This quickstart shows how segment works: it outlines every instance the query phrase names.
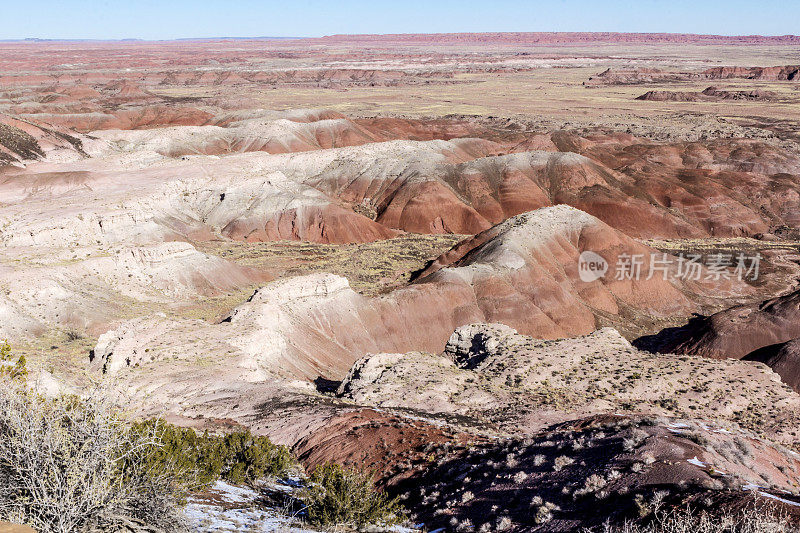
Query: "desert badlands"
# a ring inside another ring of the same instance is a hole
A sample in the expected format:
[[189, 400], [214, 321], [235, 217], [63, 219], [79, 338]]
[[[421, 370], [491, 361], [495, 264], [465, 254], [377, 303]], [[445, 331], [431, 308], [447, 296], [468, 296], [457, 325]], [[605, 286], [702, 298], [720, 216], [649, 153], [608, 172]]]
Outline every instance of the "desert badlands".
[[483, 34], [340, 35], [313, 39], [218, 39], [171, 41], [0, 41], [0, 341], [3, 417], [0, 422], [0, 520], [32, 526], [36, 531], [703, 531], [799, 531], [800, 511], [800, 38], [673, 34], [491, 33]]

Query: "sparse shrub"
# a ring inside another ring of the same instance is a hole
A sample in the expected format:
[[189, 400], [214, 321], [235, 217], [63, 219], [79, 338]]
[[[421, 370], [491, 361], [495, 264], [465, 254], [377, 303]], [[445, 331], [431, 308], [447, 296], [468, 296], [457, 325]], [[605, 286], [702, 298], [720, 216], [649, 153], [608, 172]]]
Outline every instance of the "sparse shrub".
[[519, 462], [516, 455], [512, 453], [510, 453], [506, 455], [505, 466], [508, 468], [515, 468], [519, 463]]
[[688, 434], [685, 437], [701, 446], [706, 447], [710, 444], [709, 439], [704, 435], [700, 433], [696, 432], [692, 432]]
[[512, 529], [512, 523], [511, 519], [507, 516], [503, 516], [497, 518], [496, 525], [496, 531], [507, 531]]
[[679, 409], [679, 405], [676, 399], [670, 398], [662, 398], [660, 399], [653, 400], [654, 404], [661, 407], [666, 410], [673, 412], [677, 412]]
[[639, 425], [644, 426], [657, 426], [659, 423], [659, 419], [655, 417], [649, 416], [647, 417], [643, 417], [638, 421]]
[[465, 518], [464, 520], [457, 523], [455, 530], [458, 532], [467, 532], [473, 530], [473, 523], [469, 518]]
[[627, 523], [620, 526], [607, 525], [604, 529], [608, 533], [684, 533], [688, 532], [697, 533], [798, 533], [800, 529], [792, 525], [789, 520], [767, 508], [753, 506], [734, 514], [702, 511], [697, 513], [691, 509], [676, 510], [664, 513], [657, 513], [656, 518], [649, 523], [644, 525], [633, 523]]
[[525, 472], [521, 471], [519, 471], [513, 475], [513, 481], [517, 484], [521, 484], [526, 480], [528, 476]]
[[669, 491], [657, 491], [651, 495], [651, 497], [648, 501], [643, 494], [637, 494], [634, 499], [634, 503], [636, 506], [640, 517], [646, 517], [650, 515], [654, 515], [658, 516], [660, 510], [667, 496], [669, 496]]
[[627, 452], [632, 452], [644, 443], [649, 436], [650, 435], [646, 432], [638, 429], [634, 429], [629, 437], [623, 438], [623, 449]]
[[66, 332], [66, 337], [69, 342], [74, 342], [83, 339], [83, 335], [77, 330], [71, 329]]
[[739, 436], [735, 436], [734, 442], [737, 448], [741, 453], [744, 457], [748, 458], [752, 457], [753, 453], [752, 449], [750, 445], [746, 440]]
[[404, 512], [397, 499], [392, 499], [375, 489], [372, 473], [344, 467], [334, 463], [329, 463], [317, 467], [309, 478], [308, 486], [299, 496], [306, 507], [308, 521], [312, 524], [322, 526], [340, 526], [344, 525], [362, 527], [373, 524], [394, 525], [403, 520]]
[[553, 516], [553, 511], [559, 510], [558, 506], [550, 502], [546, 502], [539, 498], [537, 502], [536, 498], [532, 504], [535, 507], [534, 522], [538, 525], [544, 524], [552, 520]]
[[570, 465], [574, 463], [574, 459], [567, 456], [562, 455], [555, 458], [553, 469], [557, 472], [561, 470], [566, 466]]
[[575, 491], [573, 496], [576, 498], [598, 492], [607, 485], [607, 481], [601, 476], [597, 474], [592, 474], [585, 480], [584, 487]]
[[86, 399], [71, 397], [48, 399], [38, 396], [17, 383], [0, 383], [0, 520], [16, 521], [29, 524], [39, 531], [61, 533], [79, 531], [88, 527], [113, 528], [115, 524], [133, 521], [168, 530], [182, 529], [174, 491], [175, 486], [169, 472], [155, 474], [144, 465], [145, 454], [158, 443], [152, 433], [130, 431], [127, 422], [118, 416], [108, 403], [99, 396]]

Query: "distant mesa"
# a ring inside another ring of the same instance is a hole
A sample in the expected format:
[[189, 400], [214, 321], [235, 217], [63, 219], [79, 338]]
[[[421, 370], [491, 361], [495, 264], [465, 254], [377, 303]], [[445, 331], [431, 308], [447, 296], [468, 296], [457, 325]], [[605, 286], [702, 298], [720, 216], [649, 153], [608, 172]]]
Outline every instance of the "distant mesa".
[[742, 67], [736, 66], [716, 67], [697, 72], [666, 71], [661, 69], [647, 68], [621, 69], [610, 68], [590, 78], [583, 84], [588, 86], [609, 85], [634, 85], [656, 83], [668, 83], [697, 80], [711, 80], [740, 79], [770, 81], [800, 81], [800, 65], [786, 65], [784, 66], [762, 67]]
[[650, 91], [636, 98], [637, 100], [652, 101], [665, 101], [686, 102], [709, 101], [748, 100], [772, 100], [777, 98], [777, 92], [758, 89], [746, 90], [722, 90], [712, 86], [700, 92], [674, 91], [658, 90]]
[[606, 32], [497, 32], [487, 33], [388, 34], [378, 34], [334, 35], [313, 39], [305, 39], [306, 42], [335, 43], [339, 42], [370, 43], [398, 42], [403, 43], [448, 44], [560, 44], [602, 42], [613, 43], [640, 43], [644, 44], [663, 43], [726, 44], [779, 44], [800, 43], [800, 36], [791, 35], [779, 36], [762, 36], [758, 35], [734, 36], [670, 33], [628, 33]]

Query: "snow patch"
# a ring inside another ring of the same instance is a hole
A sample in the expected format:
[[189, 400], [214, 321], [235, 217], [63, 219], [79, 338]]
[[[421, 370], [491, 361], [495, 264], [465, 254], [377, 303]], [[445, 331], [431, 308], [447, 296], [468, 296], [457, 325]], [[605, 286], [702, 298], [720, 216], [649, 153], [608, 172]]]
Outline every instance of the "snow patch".
[[694, 458], [687, 460], [687, 462], [696, 466], [701, 467], [701, 468], [706, 467], [706, 464], [701, 461], [695, 456]]

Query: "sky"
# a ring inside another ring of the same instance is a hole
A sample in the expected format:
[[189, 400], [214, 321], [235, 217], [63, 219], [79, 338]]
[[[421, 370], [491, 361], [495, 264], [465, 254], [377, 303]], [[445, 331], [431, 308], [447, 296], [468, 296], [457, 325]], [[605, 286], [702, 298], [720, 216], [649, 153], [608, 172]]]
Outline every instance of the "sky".
[[198, 37], [317, 36], [347, 33], [415, 33], [509, 31], [602, 31], [696, 33], [730, 35], [754, 34], [779, 35], [800, 33], [800, 1], [796, 0], [530, 0], [438, 0], [340, 0], [238, 0], [220, 1], [198, 0], [41, 0], [0, 0], [0, 39], [48, 38], [53, 39], [169, 39]]

